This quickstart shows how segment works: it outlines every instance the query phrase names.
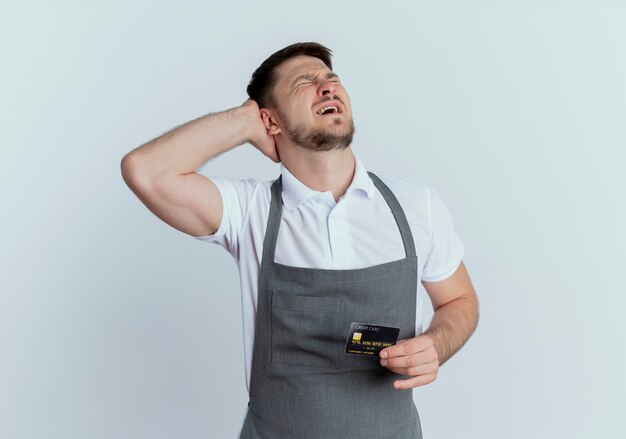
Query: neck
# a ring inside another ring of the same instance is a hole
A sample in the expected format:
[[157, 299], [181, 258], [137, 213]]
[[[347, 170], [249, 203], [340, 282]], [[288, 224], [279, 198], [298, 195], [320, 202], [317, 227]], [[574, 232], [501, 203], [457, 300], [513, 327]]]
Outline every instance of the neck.
[[336, 202], [345, 194], [353, 179], [355, 171], [355, 158], [351, 148], [319, 152], [296, 146], [292, 147], [280, 148], [279, 154], [281, 161], [296, 178], [311, 189], [322, 192], [331, 191]]

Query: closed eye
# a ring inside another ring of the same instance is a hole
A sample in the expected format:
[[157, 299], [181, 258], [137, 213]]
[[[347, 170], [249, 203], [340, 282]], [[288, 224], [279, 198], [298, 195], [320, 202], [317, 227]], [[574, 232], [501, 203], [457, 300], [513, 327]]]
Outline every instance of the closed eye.
[[[294, 81], [293, 86], [295, 89], [300, 87], [304, 85], [310, 85], [318, 78], [319, 74], [314, 75], [310, 74], [306, 74], [300, 76]], [[326, 80], [336, 84], [340, 84], [339, 78], [334, 72], [330, 72], [325, 75]]]

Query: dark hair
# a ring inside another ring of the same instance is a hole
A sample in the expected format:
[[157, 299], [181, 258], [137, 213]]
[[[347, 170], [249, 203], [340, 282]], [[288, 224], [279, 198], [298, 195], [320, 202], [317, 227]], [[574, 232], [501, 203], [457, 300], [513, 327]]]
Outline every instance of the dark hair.
[[276, 82], [276, 77], [275, 70], [277, 66], [288, 59], [296, 56], [303, 55], [315, 57], [323, 61], [328, 68], [332, 70], [332, 66], [331, 57], [332, 51], [319, 43], [313, 42], [304, 42], [290, 45], [276, 52], [266, 59], [253, 73], [247, 89], [248, 96], [252, 99], [256, 101], [259, 107], [275, 107], [277, 103], [273, 94], [273, 88]]

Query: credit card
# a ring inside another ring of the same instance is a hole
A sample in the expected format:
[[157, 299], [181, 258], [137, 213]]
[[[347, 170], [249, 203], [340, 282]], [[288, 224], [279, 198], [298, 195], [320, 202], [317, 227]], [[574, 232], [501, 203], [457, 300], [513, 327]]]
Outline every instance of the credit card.
[[349, 354], [368, 356], [377, 356], [382, 349], [396, 344], [399, 333], [399, 328], [363, 323], [353, 322], [350, 327], [350, 331], [348, 335], [345, 352]]

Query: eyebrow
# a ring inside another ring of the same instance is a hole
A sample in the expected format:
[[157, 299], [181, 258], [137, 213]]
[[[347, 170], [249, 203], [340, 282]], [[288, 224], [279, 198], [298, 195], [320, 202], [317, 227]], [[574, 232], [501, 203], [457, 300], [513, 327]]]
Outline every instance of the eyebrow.
[[[302, 79], [312, 79], [318, 76], [311, 73], [307, 73], [301, 75], [294, 79], [293, 83], [292, 81], [292, 86], [297, 82]], [[333, 72], [329, 72], [325, 75], [325, 79], [338, 78], [337, 74]]]

